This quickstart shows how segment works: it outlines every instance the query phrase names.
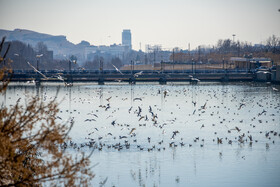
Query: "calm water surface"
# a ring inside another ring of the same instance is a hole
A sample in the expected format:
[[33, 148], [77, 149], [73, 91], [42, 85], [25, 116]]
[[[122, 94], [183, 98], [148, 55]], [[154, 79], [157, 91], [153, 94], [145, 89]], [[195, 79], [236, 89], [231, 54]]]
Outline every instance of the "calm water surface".
[[[98, 164], [92, 169], [96, 175], [92, 182], [94, 186], [102, 186], [105, 180], [104, 186], [239, 186], [280, 186], [280, 97], [279, 86], [256, 83], [232, 83], [228, 84], [214, 83], [201, 83], [197, 85], [185, 84], [170, 84], [166, 85], [146, 84], [127, 85], [123, 84], [113, 84], [100, 86], [92, 84], [76, 84], [72, 87], [60, 87], [57, 100], [61, 102], [57, 122], [64, 122], [71, 118], [76, 122], [70, 134], [73, 140], [72, 144], [68, 142], [67, 149], [74, 152], [83, 150], [88, 153], [94, 150], [91, 160], [93, 165]], [[49, 101], [56, 96], [58, 85], [50, 84], [43, 84], [39, 89], [32, 85], [11, 85], [8, 89], [6, 95], [2, 96], [0, 101], [8, 106], [20, 98], [23, 105], [27, 100], [27, 96], [38, 95], [45, 101]]]

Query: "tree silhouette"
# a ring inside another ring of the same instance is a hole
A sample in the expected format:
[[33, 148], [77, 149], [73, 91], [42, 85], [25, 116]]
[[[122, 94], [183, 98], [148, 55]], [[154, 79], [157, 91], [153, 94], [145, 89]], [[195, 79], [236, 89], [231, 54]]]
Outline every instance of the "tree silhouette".
[[[77, 155], [69, 154], [66, 149], [63, 149], [60, 145], [70, 140], [68, 134], [74, 123], [73, 119], [64, 124], [58, 124], [56, 120], [56, 115], [58, 112], [58, 105], [55, 99], [45, 104], [39, 97], [30, 97], [25, 107], [21, 105], [19, 100], [12, 106], [8, 106], [2, 105], [0, 109], [0, 186], [41, 186], [45, 184], [54, 186], [58, 185], [71, 186], [89, 185], [90, 180], [94, 176], [89, 167], [89, 158], [91, 154], [87, 156], [80, 151]], [[9, 78], [7, 75], [7, 60], [5, 66], [1, 66], [0, 73], [0, 79], [2, 83], [0, 89], [0, 94], [5, 94]], [[4, 63], [5, 57], [0, 56], [0, 64]], [[4, 41], [4, 38], [0, 45], [0, 52], [1, 52]]]

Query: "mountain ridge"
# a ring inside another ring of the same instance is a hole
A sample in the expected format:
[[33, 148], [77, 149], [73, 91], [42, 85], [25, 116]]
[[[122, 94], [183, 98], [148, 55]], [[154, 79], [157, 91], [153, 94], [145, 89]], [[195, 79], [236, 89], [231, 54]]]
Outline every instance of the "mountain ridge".
[[84, 56], [84, 51], [85, 47], [91, 45], [87, 42], [88, 45], [83, 45], [86, 43], [82, 41], [78, 44], [75, 44], [67, 40], [66, 36], [62, 35], [52, 35], [38, 32], [30, 30], [17, 28], [17, 29], [12, 30], [8, 30], [0, 29], [0, 36], [1, 38], [5, 36], [6, 36], [6, 41], [12, 41], [17, 40], [27, 44], [29, 44], [34, 48], [36, 47], [37, 43], [42, 42], [46, 45], [47, 45], [48, 49], [53, 51], [54, 57], [58, 59], [65, 58], [65, 56], [74, 55], [78, 56], [79, 60], [83, 60]]

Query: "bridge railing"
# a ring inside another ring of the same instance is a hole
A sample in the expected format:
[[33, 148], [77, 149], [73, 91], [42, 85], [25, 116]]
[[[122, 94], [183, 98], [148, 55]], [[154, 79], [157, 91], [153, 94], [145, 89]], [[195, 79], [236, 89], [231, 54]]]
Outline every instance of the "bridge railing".
[[[128, 76], [128, 75], [132, 75], [141, 71], [143, 72], [142, 75], [150, 75], [171, 74], [218, 74], [247, 73], [252, 73], [250, 72], [249, 72], [245, 69], [198, 69], [194, 71], [192, 70], [167, 70], [163, 71], [147, 70], [135, 70], [133, 71], [129, 70], [125, 70], [121, 71], [123, 75]], [[79, 76], [85, 75], [89, 75], [87, 76], [94, 75], [101, 75], [99, 74], [108, 75], [120, 75], [121, 73], [115, 70], [105, 70], [101, 71], [97, 70], [78, 70], [68, 71], [48, 70], [41, 70], [41, 74], [42, 73], [48, 77], [54, 77], [60, 75], [66, 75], [70, 74], [75, 75], [81, 75]], [[33, 70], [14, 70], [13, 73], [15, 75], [24, 75], [35, 76], [36, 72]]]

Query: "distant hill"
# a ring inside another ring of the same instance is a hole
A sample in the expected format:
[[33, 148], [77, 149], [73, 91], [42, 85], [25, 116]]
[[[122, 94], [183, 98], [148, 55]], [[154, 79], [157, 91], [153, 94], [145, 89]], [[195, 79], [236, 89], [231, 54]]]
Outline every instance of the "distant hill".
[[47, 44], [48, 49], [53, 51], [54, 57], [58, 59], [65, 58], [65, 56], [73, 55], [77, 56], [79, 60], [77, 61], [83, 62], [84, 60], [84, 51], [85, 47], [90, 45], [87, 41], [83, 41], [79, 44], [76, 45], [70, 42], [66, 39], [66, 36], [61, 35], [57, 36], [41, 33], [23, 29], [16, 29], [12, 31], [0, 29], [0, 38], [1, 38], [6, 35], [6, 41], [13, 41], [17, 40], [27, 44], [28, 44], [32, 45], [34, 49], [35, 48], [38, 42], [43, 42], [46, 46]]

